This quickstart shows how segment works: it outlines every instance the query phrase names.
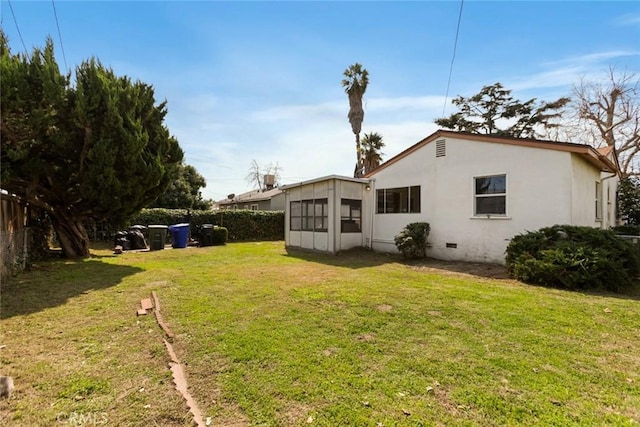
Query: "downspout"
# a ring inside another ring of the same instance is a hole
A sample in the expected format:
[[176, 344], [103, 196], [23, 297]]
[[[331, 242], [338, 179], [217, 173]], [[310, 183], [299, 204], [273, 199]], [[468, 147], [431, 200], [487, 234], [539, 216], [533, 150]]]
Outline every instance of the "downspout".
[[370, 179], [370, 193], [369, 197], [370, 201], [370, 222], [369, 245], [369, 249], [373, 249], [373, 243], [374, 221], [374, 211], [376, 207], [375, 204], [375, 196], [376, 192], [375, 185], [376, 179]]

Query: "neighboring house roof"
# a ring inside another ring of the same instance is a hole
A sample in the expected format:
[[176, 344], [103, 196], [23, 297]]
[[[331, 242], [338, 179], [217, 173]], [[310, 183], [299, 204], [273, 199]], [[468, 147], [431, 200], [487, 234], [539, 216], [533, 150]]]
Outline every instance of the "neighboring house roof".
[[607, 146], [599, 148], [596, 150], [602, 155], [614, 163], [615, 163], [617, 170], [619, 171], [621, 170], [617, 151], [615, 147], [616, 146]]
[[338, 175], [330, 175], [322, 177], [313, 179], [297, 183], [283, 186], [279, 187], [283, 190], [285, 190], [305, 185], [309, 185], [314, 183], [321, 182], [334, 179], [339, 180], [352, 182], [364, 184], [368, 184], [370, 180], [366, 179], [355, 178]]
[[439, 130], [388, 160], [369, 173], [365, 175], [365, 178], [372, 176], [384, 169], [428, 144], [438, 139], [447, 137], [461, 139], [521, 146], [554, 150], [574, 153], [579, 155], [587, 161], [602, 171], [609, 172], [617, 172], [617, 165], [609, 159], [610, 150], [606, 155], [602, 152], [588, 145], [564, 142], [559, 142], [543, 140], [519, 138], [503, 136], [476, 134], [461, 132]]
[[612, 146], [606, 146], [604, 147], [598, 148], [597, 151], [601, 154], [605, 156], [609, 156], [614, 150], [614, 147]]
[[282, 193], [281, 188], [275, 188], [268, 190], [262, 190], [258, 189], [237, 195], [231, 199], [228, 198], [215, 203], [219, 204], [238, 204], [270, 200], [272, 198]]

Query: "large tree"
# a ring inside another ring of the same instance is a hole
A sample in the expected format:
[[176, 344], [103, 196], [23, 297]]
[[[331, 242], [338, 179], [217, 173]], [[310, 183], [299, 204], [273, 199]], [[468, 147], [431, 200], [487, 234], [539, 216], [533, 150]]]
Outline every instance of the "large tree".
[[355, 136], [356, 142], [356, 154], [357, 158], [354, 177], [358, 178], [363, 176], [363, 160], [361, 155], [360, 136], [361, 128], [364, 117], [364, 111], [362, 105], [362, 100], [368, 85], [368, 72], [360, 63], [355, 63], [347, 68], [343, 73], [344, 77], [341, 83], [349, 99], [349, 107], [348, 118]]
[[248, 183], [261, 191], [265, 189], [267, 186], [264, 180], [265, 175], [271, 175], [274, 179], [274, 185], [277, 186], [281, 178], [281, 173], [284, 169], [277, 162], [275, 163], [271, 162], [267, 164], [262, 164], [254, 159], [251, 162], [247, 176], [245, 178]]
[[640, 226], [640, 178], [633, 176], [629, 176], [621, 179], [619, 184], [617, 202], [618, 213], [621, 218], [625, 220], [628, 224]]
[[115, 224], [121, 223], [157, 198], [168, 185], [172, 172], [182, 161], [183, 153], [177, 141], [163, 124], [166, 113], [166, 101], [156, 105], [152, 86], [126, 77], [120, 77], [94, 59], [83, 62], [75, 71], [75, 84], [71, 84], [70, 75], [62, 75], [55, 59], [53, 42], [48, 38], [44, 48], [35, 48], [31, 55], [12, 54], [6, 36], [0, 31], [0, 58], [2, 81], [0, 96], [1, 108], [0, 129], [2, 137], [1, 156], [1, 188], [48, 213], [65, 256], [89, 256], [87, 233], [82, 222], [87, 219], [107, 220]]
[[621, 170], [623, 176], [640, 175], [640, 78], [637, 74], [618, 73], [611, 67], [607, 79], [596, 81], [583, 79], [573, 87], [573, 100], [569, 107], [574, 119], [567, 127], [569, 132], [579, 135], [581, 139], [596, 147], [607, 146], [614, 146], [617, 152]]
[[369, 133], [365, 133], [361, 142], [361, 156], [363, 163], [363, 170], [365, 175], [372, 171], [380, 165], [382, 161], [382, 154], [381, 150], [384, 145], [382, 136], [377, 133], [371, 132]]
[[513, 98], [510, 90], [505, 89], [499, 82], [495, 84], [483, 87], [479, 93], [470, 97], [458, 96], [452, 100], [453, 104], [459, 107], [459, 111], [446, 118], [436, 119], [435, 123], [442, 127], [458, 131], [482, 134], [510, 136], [521, 138], [537, 138], [543, 130], [558, 126], [556, 121], [561, 115], [561, 110], [570, 100], [564, 97], [552, 102], [539, 102], [534, 98], [524, 102]]
[[182, 163], [173, 171], [170, 183], [166, 189], [149, 207], [156, 208], [181, 209], [192, 209], [201, 210], [210, 209], [212, 205], [212, 201], [203, 199], [201, 189], [206, 187], [206, 179], [193, 166]]

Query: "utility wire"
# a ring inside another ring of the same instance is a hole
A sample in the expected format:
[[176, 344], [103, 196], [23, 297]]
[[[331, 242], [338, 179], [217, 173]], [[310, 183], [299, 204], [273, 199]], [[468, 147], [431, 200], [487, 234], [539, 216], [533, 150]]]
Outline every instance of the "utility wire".
[[28, 55], [28, 52], [19, 28], [15, 14], [10, 0], [7, 0], [8, 3], [10, 8], [17, 31], [24, 49], [26, 55]]
[[455, 59], [457, 47], [459, 33], [463, 8], [464, 0], [461, 0], [459, 13], [455, 38], [453, 52], [449, 73], [448, 80], [445, 97], [445, 101], [443, 106], [442, 117], [444, 118], [445, 111], [448, 99], [449, 92], [452, 74], [453, 67]]
[[52, 0], [52, 4], [58, 33], [64, 62], [66, 71], [68, 72], [68, 66], [67, 64], [65, 52], [62, 40], [61, 33], [58, 20], [55, 4], [54, 0]]

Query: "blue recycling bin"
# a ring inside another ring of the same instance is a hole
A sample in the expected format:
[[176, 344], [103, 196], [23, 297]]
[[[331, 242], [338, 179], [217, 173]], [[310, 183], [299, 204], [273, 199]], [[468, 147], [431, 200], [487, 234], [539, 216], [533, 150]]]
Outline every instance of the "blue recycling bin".
[[172, 248], [186, 248], [187, 246], [190, 227], [190, 223], [180, 223], [182, 224], [169, 225], [169, 231], [171, 232], [172, 242]]

